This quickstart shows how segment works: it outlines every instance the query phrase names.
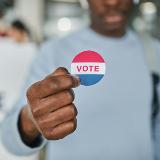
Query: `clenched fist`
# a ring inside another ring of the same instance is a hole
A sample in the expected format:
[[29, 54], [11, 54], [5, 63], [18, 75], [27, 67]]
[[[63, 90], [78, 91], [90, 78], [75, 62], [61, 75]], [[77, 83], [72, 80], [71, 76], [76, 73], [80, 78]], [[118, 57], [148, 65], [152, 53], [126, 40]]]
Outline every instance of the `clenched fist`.
[[70, 75], [65, 68], [58, 68], [55, 72], [47, 77], [43, 80], [34, 84], [28, 89], [27, 94], [28, 105], [23, 108], [20, 115], [19, 122], [19, 129], [22, 139], [27, 145], [31, 145], [37, 137], [41, 134], [48, 140], [56, 140], [61, 139], [75, 131], [77, 122], [76, 119], [77, 114], [77, 110], [75, 106], [72, 102], [74, 101], [74, 93], [72, 89], [80, 85], [80, 78], [77, 76]]

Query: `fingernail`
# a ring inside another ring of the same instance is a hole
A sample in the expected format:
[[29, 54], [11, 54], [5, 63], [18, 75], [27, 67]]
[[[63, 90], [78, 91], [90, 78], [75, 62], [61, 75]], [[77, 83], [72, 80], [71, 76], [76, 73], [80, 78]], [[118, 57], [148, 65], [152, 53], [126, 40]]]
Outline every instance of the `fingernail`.
[[82, 84], [81, 83], [81, 80], [79, 76], [75, 75], [72, 76], [74, 76], [76, 80], [78, 85]]

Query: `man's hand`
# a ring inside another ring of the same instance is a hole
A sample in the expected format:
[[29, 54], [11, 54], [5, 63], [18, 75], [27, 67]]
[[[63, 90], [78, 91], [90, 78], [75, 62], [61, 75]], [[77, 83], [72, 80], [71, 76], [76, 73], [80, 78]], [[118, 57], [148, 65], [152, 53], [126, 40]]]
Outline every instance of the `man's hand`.
[[70, 75], [65, 68], [58, 68], [55, 72], [47, 77], [43, 80], [34, 84], [28, 89], [27, 94], [28, 105], [23, 108], [20, 115], [19, 124], [19, 129], [22, 139], [27, 145], [31, 145], [36, 138], [41, 134], [48, 140], [56, 140], [61, 139], [75, 131], [77, 123], [76, 119], [77, 113], [76, 106], [72, 103], [74, 100], [74, 94], [72, 88], [78, 87], [80, 84], [80, 78], [77, 76]]

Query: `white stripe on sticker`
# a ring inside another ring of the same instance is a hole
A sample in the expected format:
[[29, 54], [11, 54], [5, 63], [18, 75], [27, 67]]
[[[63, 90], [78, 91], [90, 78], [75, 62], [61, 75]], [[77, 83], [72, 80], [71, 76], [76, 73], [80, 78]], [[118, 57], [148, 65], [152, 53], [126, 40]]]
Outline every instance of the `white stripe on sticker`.
[[104, 76], [106, 68], [105, 63], [72, 63], [71, 66], [71, 74], [103, 74]]

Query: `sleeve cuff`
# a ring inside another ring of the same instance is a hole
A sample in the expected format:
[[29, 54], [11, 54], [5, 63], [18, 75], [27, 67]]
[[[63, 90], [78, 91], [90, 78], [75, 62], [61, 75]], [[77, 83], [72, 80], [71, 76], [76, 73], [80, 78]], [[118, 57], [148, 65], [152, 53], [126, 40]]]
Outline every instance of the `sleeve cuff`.
[[37, 152], [42, 148], [44, 147], [47, 141], [42, 135], [40, 136], [39, 137], [38, 145], [37, 146], [32, 148], [28, 146], [23, 142], [19, 133], [18, 127], [18, 123], [19, 115], [21, 110], [20, 110], [13, 112], [8, 115], [7, 114], [6, 120], [2, 123], [1, 132], [1, 138], [4, 145], [10, 152], [16, 155], [23, 156], [29, 156]]

